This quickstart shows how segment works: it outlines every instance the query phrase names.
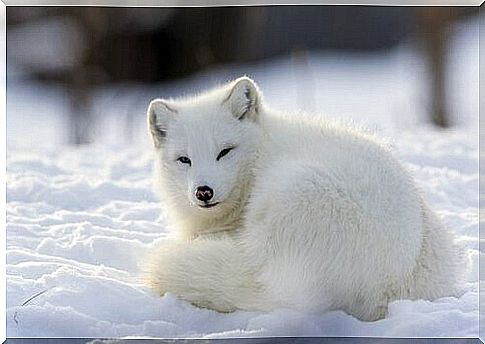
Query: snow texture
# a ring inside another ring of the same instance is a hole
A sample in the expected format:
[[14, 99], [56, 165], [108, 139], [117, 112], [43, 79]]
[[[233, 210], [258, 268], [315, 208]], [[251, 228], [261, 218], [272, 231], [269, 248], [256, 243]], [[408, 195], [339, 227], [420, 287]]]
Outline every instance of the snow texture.
[[[7, 132], [7, 333], [9, 337], [27, 336], [64, 337], [201, 337], [210, 338], [252, 336], [446, 336], [475, 337], [478, 333], [478, 64], [475, 25], [465, 24], [455, 34], [455, 49], [450, 59], [452, 95], [449, 100], [455, 125], [452, 130], [440, 131], [421, 122], [426, 113], [420, 98], [423, 94], [422, 67], [413, 51], [403, 46], [391, 52], [369, 55], [341, 57], [329, 54], [311, 54], [300, 64], [289, 57], [250, 66], [224, 66], [189, 79], [152, 87], [133, 85], [97, 90], [93, 107], [99, 121], [97, 128], [98, 142], [92, 145], [76, 147], [61, 144], [66, 101], [61, 91], [13, 78], [9, 80]], [[467, 255], [470, 267], [459, 298], [448, 297], [433, 301], [403, 300], [393, 302], [385, 319], [374, 322], [362, 322], [340, 311], [310, 315], [286, 309], [279, 309], [267, 314], [240, 311], [228, 314], [197, 308], [169, 294], [161, 297], [152, 294], [138, 281], [140, 257], [159, 240], [166, 240], [168, 233], [163, 208], [152, 191], [152, 156], [144, 126], [144, 110], [150, 98], [199, 89], [247, 72], [258, 81], [269, 103], [279, 109], [301, 109], [352, 119], [390, 138], [399, 156], [410, 170], [432, 206], [456, 234]], [[131, 140], [124, 134], [128, 108], [134, 113]]]

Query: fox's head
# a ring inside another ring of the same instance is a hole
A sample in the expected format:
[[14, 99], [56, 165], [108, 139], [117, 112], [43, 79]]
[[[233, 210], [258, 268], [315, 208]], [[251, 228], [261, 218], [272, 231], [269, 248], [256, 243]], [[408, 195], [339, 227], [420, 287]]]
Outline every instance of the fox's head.
[[[261, 95], [255, 83], [247, 77], [242, 77], [224, 86], [196, 97], [172, 100], [156, 99], [149, 104], [147, 116], [148, 126], [157, 157], [157, 173], [162, 196], [170, 203], [170, 210], [176, 212], [178, 216], [196, 219], [197, 223], [228, 217], [238, 211], [246, 199], [248, 184], [251, 179], [253, 162], [256, 158], [260, 141], [261, 129], [259, 123], [259, 117], [261, 110]], [[206, 231], [212, 230], [200, 228], [195, 230]]]

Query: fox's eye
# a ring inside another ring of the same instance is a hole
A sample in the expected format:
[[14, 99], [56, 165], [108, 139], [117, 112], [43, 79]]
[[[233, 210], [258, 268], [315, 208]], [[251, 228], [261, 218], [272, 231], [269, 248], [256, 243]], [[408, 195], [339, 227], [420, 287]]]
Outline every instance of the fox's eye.
[[216, 159], [218, 161], [223, 157], [229, 153], [234, 147], [228, 147], [230, 148], [226, 148], [222, 150], [221, 150]]
[[187, 165], [191, 166], [191, 161], [188, 157], [184, 156], [182, 156], [177, 159], [177, 161], [178, 161], [184, 164], [189, 164]]

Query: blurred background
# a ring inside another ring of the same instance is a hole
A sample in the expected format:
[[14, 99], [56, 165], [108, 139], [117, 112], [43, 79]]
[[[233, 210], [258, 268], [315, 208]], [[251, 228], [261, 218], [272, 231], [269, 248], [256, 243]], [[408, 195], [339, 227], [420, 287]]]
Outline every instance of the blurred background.
[[270, 106], [283, 110], [301, 110], [305, 113], [348, 119], [376, 130], [392, 134], [426, 125], [433, 130], [452, 130], [459, 126], [478, 126], [478, 7], [386, 7], [364, 6], [260, 6], [254, 7], [166, 8], [66, 7], [7, 7], [7, 144], [27, 146], [42, 145], [129, 144], [148, 143], [145, 127], [145, 111], [150, 100], [156, 97], [171, 97], [201, 91], [246, 73], [258, 82]]

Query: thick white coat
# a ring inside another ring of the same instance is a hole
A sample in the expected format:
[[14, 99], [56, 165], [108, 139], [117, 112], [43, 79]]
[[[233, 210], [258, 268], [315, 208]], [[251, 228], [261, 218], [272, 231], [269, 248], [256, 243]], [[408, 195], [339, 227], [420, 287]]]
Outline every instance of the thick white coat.
[[[408, 173], [396, 159], [387, 145], [375, 137], [344, 125], [322, 119], [313, 119], [297, 114], [283, 114], [272, 111], [264, 105], [260, 91], [251, 79], [243, 77], [207, 93], [183, 99], [152, 101], [148, 111], [148, 125], [155, 146], [157, 186], [177, 238], [157, 246], [144, 263], [145, 281], [161, 295], [168, 292], [199, 306], [226, 312], [237, 310], [269, 311], [279, 308], [290, 308], [310, 312], [342, 310], [363, 320], [375, 320], [385, 316], [389, 302], [396, 299], [434, 298], [455, 295], [459, 271], [463, 269], [453, 238], [426, 204]], [[200, 185], [207, 185], [214, 190], [213, 202], [220, 203], [213, 208], [201, 208], [194, 191]], [[225, 148], [234, 148], [217, 161], [218, 153]], [[190, 165], [177, 160], [181, 155], [190, 158]]]

